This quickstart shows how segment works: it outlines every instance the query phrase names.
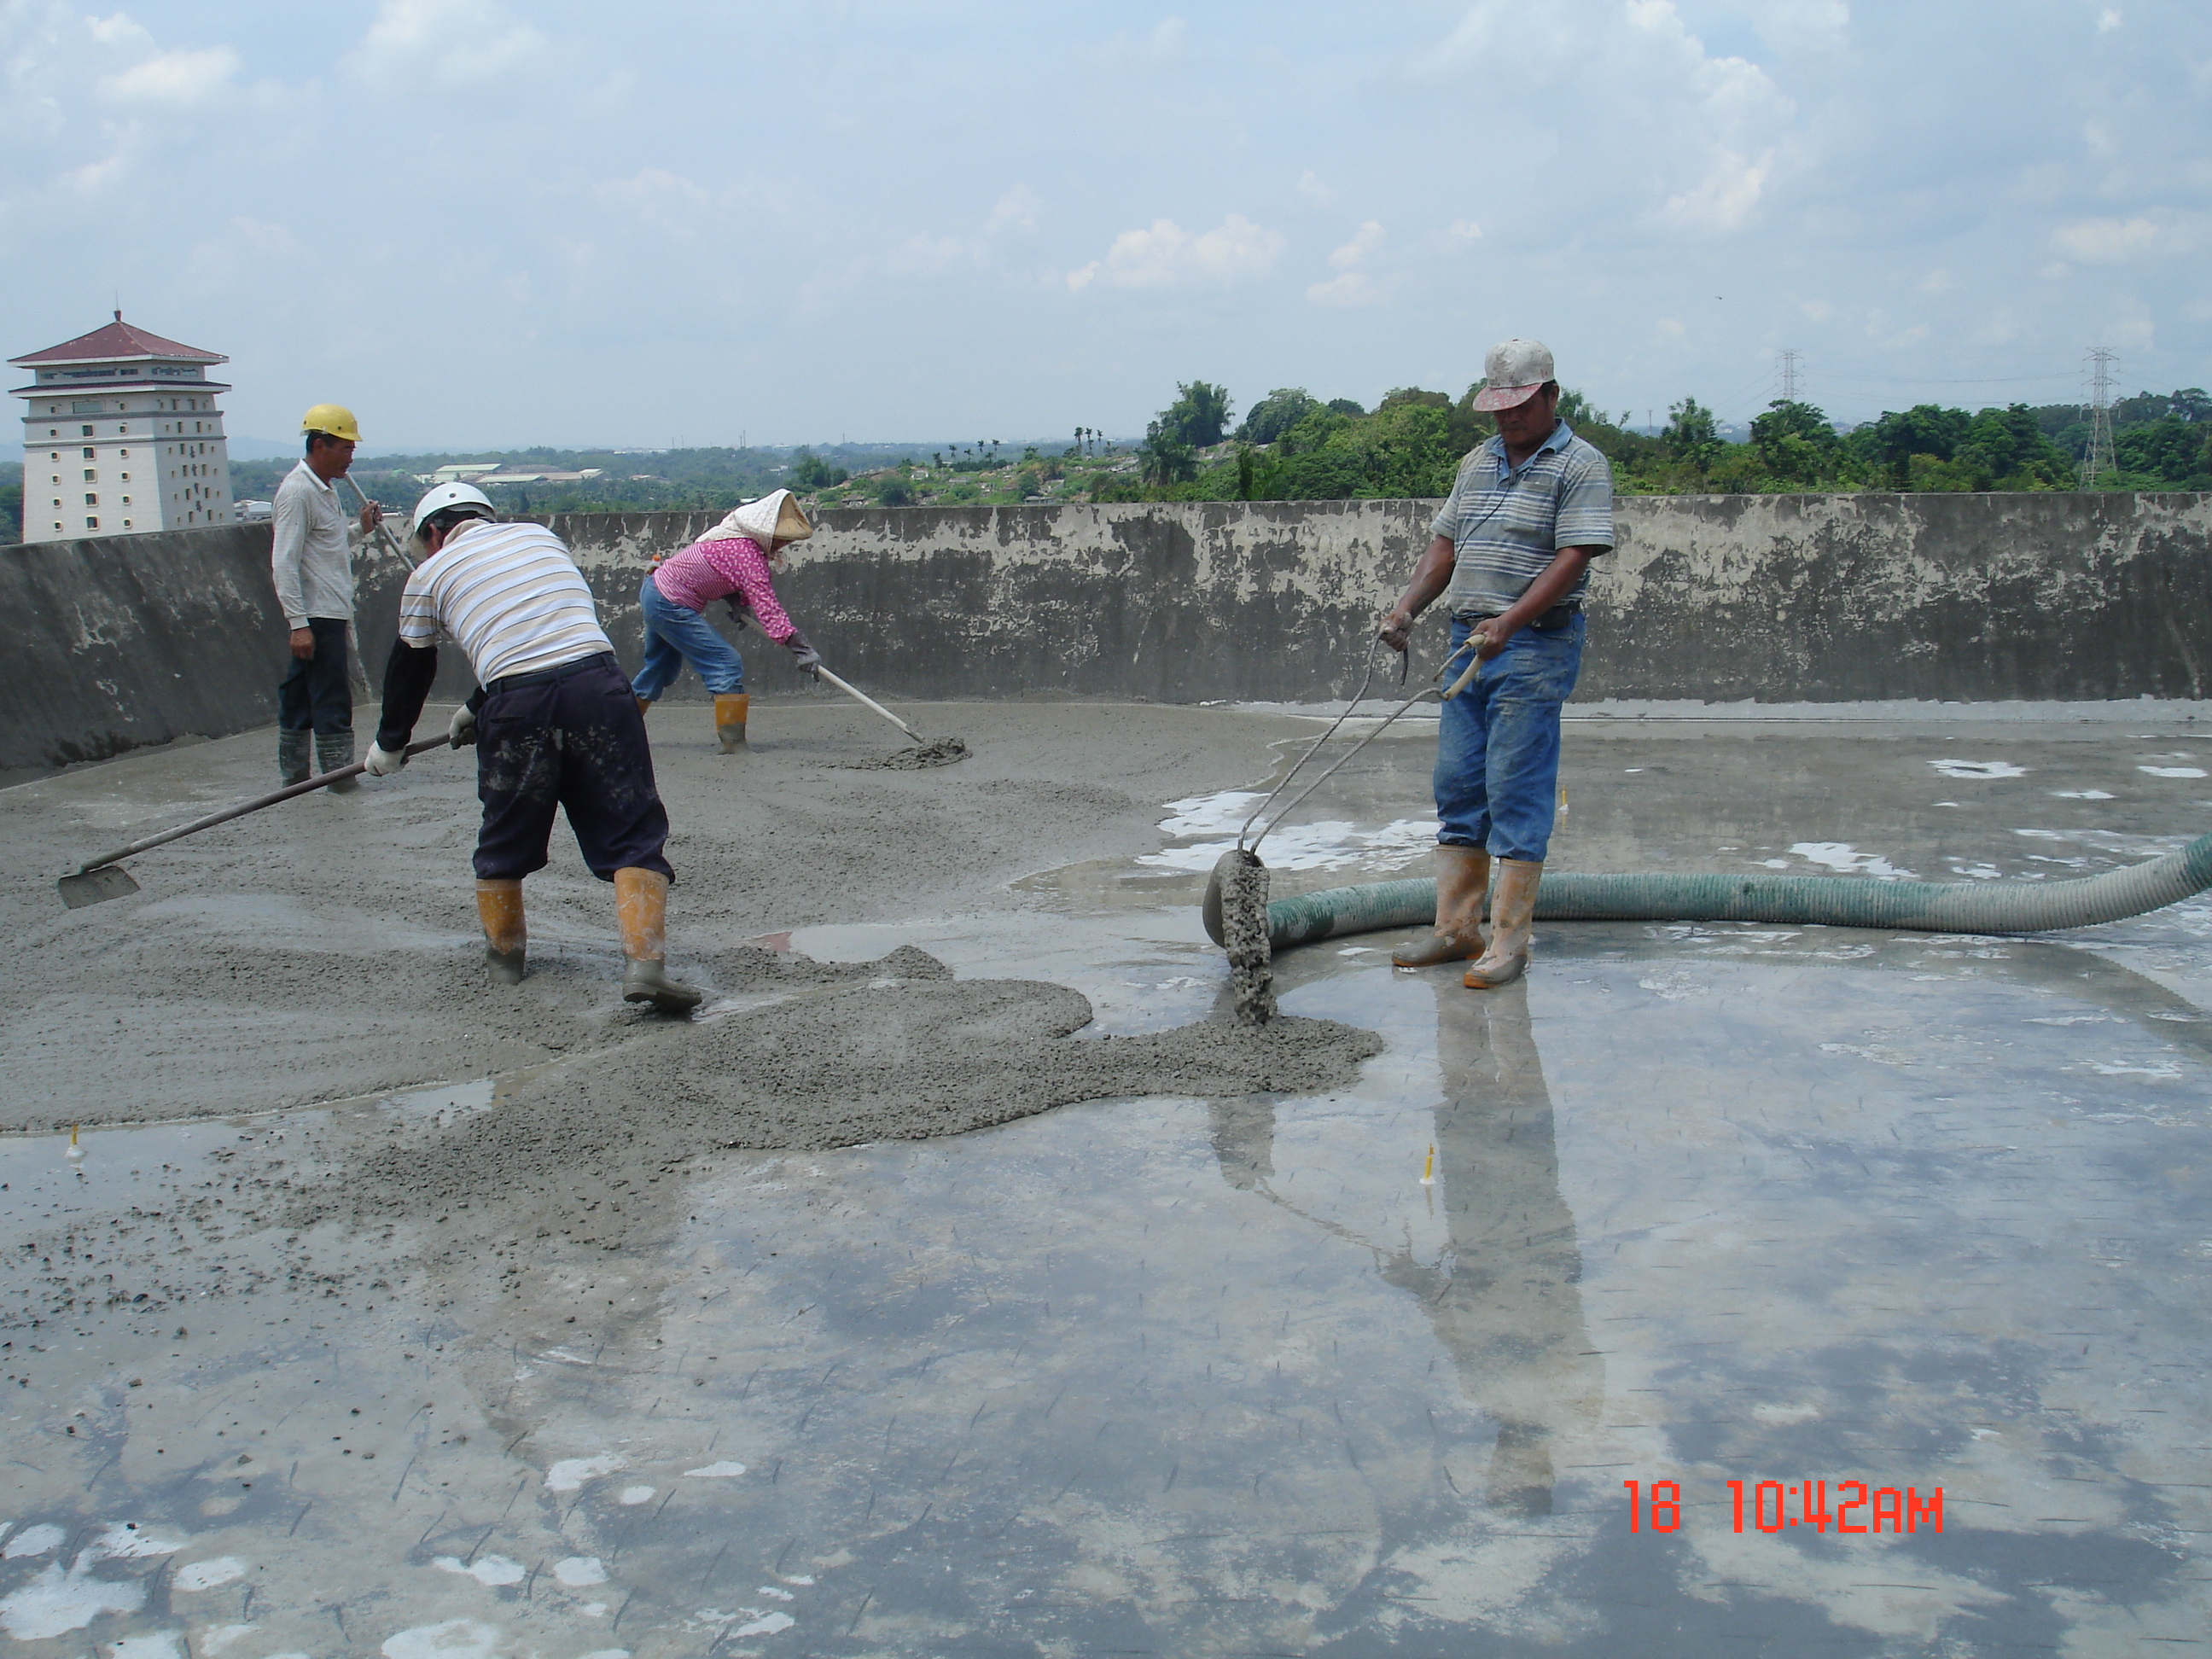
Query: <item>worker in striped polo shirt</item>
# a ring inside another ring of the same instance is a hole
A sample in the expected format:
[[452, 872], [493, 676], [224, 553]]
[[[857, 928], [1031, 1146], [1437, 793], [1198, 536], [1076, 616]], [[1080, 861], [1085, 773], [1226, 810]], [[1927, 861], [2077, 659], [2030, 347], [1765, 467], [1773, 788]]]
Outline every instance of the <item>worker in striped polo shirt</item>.
[[448, 727], [454, 745], [478, 744], [478, 793], [484, 810], [473, 865], [489, 971], [495, 982], [518, 983], [526, 973], [522, 878], [545, 866], [555, 811], [563, 809], [592, 873], [613, 884], [624, 957], [623, 998], [675, 1015], [688, 1014], [702, 999], [696, 988], [669, 977], [665, 968], [665, 913], [672, 871], [663, 853], [669, 822], [658, 793], [642, 720], [580, 572], [561, 539], [535, 523], [498, 524], [488, 497], [468, 484], [434, 487], [416, 507], [415, 534], [426, 556], [404, 586], [376, 741], [365, 769], [384, 777], [406, 764], [405, 749], [435, 677], [439, 638], [457, 641], [471, 662], [479, 686]]
[[[1498, 434], [1466, 456], [1405, 593], [1381, 623], [1381, 641], [1402, 653], [1413, 618], [1441, 596], [1450, 608], [1452, 653], [1443, 673], [1447, 684], [1459, 680], [1474, 657], [1476, 675], [1442, 703], [1434, 788], [1439, 820], [1436, 921], [1431, 935], [1393, 952], [1396, 966], [1419, 967], [1474, 957], [1463, 979], [1468, 988], [1493, 988], [1518, 980], [1528, 965], [1532, 915], [1555, 813], [1562, 707], [1577, 679], [1585, 627], [1582, 607], [1591, 561], [1613, 546], [1611, 472], [1607, 457], [1561, 422], [1553, 355], [1541, 343], [1512, 338], [1491, 349], [1475, 409], [1492, 414]], [[1487, 896], [1491, 933], [1480, 930]]]

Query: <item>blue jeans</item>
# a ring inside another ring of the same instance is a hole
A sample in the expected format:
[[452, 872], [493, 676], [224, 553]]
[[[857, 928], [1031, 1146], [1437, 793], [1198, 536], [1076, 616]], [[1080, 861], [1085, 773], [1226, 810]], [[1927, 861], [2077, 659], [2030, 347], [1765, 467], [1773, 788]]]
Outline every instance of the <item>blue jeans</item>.
[[710, 694], [719, 696], [743, 691], [743, 662], [738, 653], [698, 612], [666, 599], [649, 574], [641, 590], [645, 647], [642, 667], [633, 683], [634, 696], [648, 702], [656, 701], [681, 672], [687, 659], [697, 671]]
[[[1544, 861], [1555, 815], [1562, 705], [1575, 687], [1579, 668], [1586, 620], [1578, 611], [1565, 627], [1546, 630], [1523, 627], [1457, 696], [1442, 704], [1434, 787], [1443, 844], [1486, 848], [1496, 857], [1530, 862]], [[1471, 632], [1470, 622], [1455, 619], [1450, 637], [1455, 648]], [[1466, 665], [1464, 655], [1449, 663], [1443, 677], [1447, 686]]]

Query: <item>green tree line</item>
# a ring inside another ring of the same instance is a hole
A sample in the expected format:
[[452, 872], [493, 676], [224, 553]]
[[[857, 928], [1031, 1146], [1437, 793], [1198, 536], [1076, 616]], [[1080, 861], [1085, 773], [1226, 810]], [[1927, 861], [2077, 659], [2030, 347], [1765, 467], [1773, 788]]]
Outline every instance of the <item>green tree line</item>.
[[[1692, 397], [1674, 404], [1659, 432], [1638, 431], [1571, 389], [1563, 391], [1559, 412], [1575, 431], [1608, 456], [1621, 494], [2041, 490], [2078, 489], [2090, 427], [2074, 405], [1986, 407], [1977, 411], [1924, 404], [1840, 431], [1817, 405], [1778, 399], [1753, 421], [1745, 441], [1726, 440], [1712, 411]], [[1370, 412], [1348, 398], [1322, 401], [1300, 387], [1272, 390], [1231, 429], [1226, 390], [1198, 380], [1177, 386], [1177, 398], [1149, 424], [1136, 470], [1101, 479], [1092, 500], [1277, 500], [1439, 496], [1448, 492], [1460, 459], [1495, 429], [1472, 405], [1477, 386], [1459, 396], [1412, 387], [1390, 391]], [[2112, 490], [2212, 490], [2212, 398], [2193, 387], [2167, 394], [2143, 393], [2114, 406], [2116, 465], [2090, 486]]]

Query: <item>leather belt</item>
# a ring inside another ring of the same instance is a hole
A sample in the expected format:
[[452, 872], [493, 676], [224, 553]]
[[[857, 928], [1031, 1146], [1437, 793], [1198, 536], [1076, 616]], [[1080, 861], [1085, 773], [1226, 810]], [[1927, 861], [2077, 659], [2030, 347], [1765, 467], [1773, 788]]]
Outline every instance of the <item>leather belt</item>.
[[[1529, 621], [1526, 626], [1541, 629], [1554, 629], [1566, 627], [1583, 608], [1579, 603], [1565, 603], [1555, 606]], [[1474, 613], [1465, 619], [1472, 623], [1489, 620], [1503, 613], [1499, 612]]]

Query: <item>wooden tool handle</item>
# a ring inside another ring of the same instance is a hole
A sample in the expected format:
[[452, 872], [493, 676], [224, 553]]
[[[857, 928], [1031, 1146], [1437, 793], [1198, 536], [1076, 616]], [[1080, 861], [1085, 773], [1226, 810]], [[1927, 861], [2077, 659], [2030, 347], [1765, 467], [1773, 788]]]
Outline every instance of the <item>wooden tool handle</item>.
[[[313, 777], [203, 817], [176, 829], [133, 842], [85, 863], [74, 874], [82, 875], [122, 859], [355, 776], [366, 770], [366, 761], [357, 761], [348, 766]], [[410, 757], [449, 744], [450, 737], [442, 736], [408, 745], [405, 752]]]

